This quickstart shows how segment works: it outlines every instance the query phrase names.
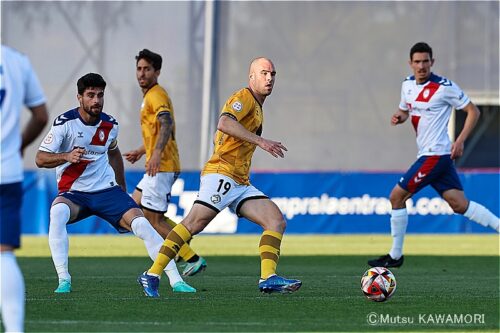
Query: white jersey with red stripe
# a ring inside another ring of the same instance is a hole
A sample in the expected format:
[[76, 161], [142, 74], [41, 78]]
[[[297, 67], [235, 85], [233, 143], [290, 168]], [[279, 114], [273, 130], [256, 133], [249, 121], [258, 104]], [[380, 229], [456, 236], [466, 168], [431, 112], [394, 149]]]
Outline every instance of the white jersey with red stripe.
[[469, 97], [452, 81], [431, 73], [429, 80], [421, 84], [417, 84], [414, 76], [407, 77], [402, 83], [401, 98], [399, 109], [403, 111], [409, 111], [409, 115], [417, 136], [418, 156], [445, 155], [451, 153], [451, 143], [447, 129], [448, 123], [452, 112], [452, 108], [461, 109], [465, 107], [470, 101]]
[[70, 152], [73, 148], [78, 147], [84, 148], [85, 152], [80, 162], [72, 164], [68, 162], [56, 167], [56, 173], [59, 193], [70, 191], [94, 192], [109, 188], [117, 185], [114, 171], [109, 163], [108, 154], [108, 150], [111, 144], [116, 141], [119, 129], [117, 121], [112, 117], [102, 112], [100, 120], [96, 125], [86, 124], [80, 116], [77, 107], [65, 113], [60, 115], [55, 119], [49, 132], [45, 137], [40, 146], [39, 150], [52, 153]]

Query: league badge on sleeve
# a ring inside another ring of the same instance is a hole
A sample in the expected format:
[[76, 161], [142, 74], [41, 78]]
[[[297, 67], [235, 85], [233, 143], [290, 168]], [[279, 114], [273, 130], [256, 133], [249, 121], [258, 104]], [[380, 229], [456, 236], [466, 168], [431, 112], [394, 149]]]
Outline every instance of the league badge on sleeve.
[[235, 101], [232, 105], [232, 109], [237, 112], [240, 112], [242, 109], [242, 103], [239, 101]]

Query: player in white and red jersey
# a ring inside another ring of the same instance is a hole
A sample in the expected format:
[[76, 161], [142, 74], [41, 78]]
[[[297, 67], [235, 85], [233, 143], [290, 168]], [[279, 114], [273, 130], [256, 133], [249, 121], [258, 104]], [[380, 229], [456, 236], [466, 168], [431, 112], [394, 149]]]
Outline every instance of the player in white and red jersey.
[[[17, 263], [14, 250], [20, 247], [21, 221], [21, 210], [23, 195], [22, 183], [23, 179], [23, 169], [22, 152], [42, 131], [48, 120], [48, 114], [45, 102], [46, 99], [37, 76], [32, 67], [28, 57], [9, 47], [1, 45], [0, 80], [0, 134], [1, 138], [0, 159], [0, 248], [1, 255], [0, 262], [1, 267], [0, 272], [0, 306], [2, 314], [2, 321], [5, 332], [24, 332], [25, 287], [22, 273]], [[25, 105], [31, 113], [31, 117], [21, 133], [20, 121], [21, 111]]]
[[[36, 163], [39, 167], [56, 168], [59, 194], [54, 201], [50, 210], [49, 243], [53, 260], [59, 279], [59, 284], [56, 293], [71, 293], [71, 277], [68, 270], [68, 251], [69, 243], [66, 227], [67, 223], [74, 223], [92, 215], [99, 216], [108, 222], [119, 232], [132, 232], [144, 241], [147, 250], [153, 261], [164, 240], [153, 228], [143, 214], [142, 210], [126, 192], [123, 162], [117, 143], [118, 124], [114, 118], [102, 112], [104, 101], [105, 82], [99, 74], [89, 73], [80, 78], [77, 83], [79, 106], [57, 117], [50, 130], [41, 144], [36, 157]], [[177, 284], [184, 286], [181, 292], [195, 292], [196, 290], [185, 283], [180, 276], [174, 263], [165, 270], [173, 287]]]
[[[392, 191], [390, 197], [392, 207], [391, 218], [391, 233], [393, 237], [393, 244], [389, 253], [379, 258], [367, 261], [370, 266], [398, 267], [403, 264], [404, 257], [402, 253], [404, 238], [408, 221], [408, 214], [406, 208], [406, 201], [425, 186], [430, 185], [435, 189], [457, 214], [461, 214], [482, 225], [499, 231], [499, 219], [485, 207], [465, 197], [453, 160], [463, 155], [464, 144], [478, 121], [480, 112], [465, 93], [453, 82], [443, 77], [438, 76], [430, 71], [434, 61], [431, 48], [428, 44], [421, 42], [416, 44], [411, 48], [409, 64], [415, 74], [405, 79], [402, 85], [399, 109], [391, 118], [391, 125], [403, 124], [409, 117], [416, 132], [418, 151], [417, 161], [413, 164]], [[462, 131], [452, 144], [447, 132], [448, 122], [453, 108], [468, 113]]]

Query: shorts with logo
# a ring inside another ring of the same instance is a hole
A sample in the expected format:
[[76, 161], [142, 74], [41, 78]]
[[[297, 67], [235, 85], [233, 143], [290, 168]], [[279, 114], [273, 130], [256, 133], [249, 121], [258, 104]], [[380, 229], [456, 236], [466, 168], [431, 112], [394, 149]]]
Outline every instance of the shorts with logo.
[[243, 203], [248, 200], [257, 199], [268, 199], [268, 197], [251, 185], [244, 185], [236, 183], [233, 179], [224, 175], [215, 173], [213, 174], [207, 174], [201, 177], [199, 193], [195, 203], [201, 204], [219, 212], [228, 207], [236, 214], [241, 217], [239, 211]]
[[115, 228], [118, 232], [123, 233], [130, 232], [126, 229], [119, 226], [119, 222], [125, 213], [131, 209], [139, 207], [129, 195], [118, 186], [115, 186], [108, 189], [95, 192], [88, 192], [72, 191], [64, 192], [58, 195], [71, 201], [75, 204], [81, 207], [80, 211], [76, 219], [70, 222], [71, 224], [93, 215], [97, 216], [105, 220]]
[[169, 203], [170, 203], [172, 186], [179, 176], [180, 172], [159, 172], [153, 177], [145, 174], [139, 183], [136, 187], [137, 190], [142, 192], [141, 206], [152, 211], [163, 214], [167, 212]]
[[453, 161], [449, 155], [437, 155], [435, 156], [422, 156], [412, 165], [398, 183], [402, 188], [411, 193], [416, 193], [429, 184], [442, 196], [443, 192], [452, 189], [463, 190], [463, 188], [460, 181]]
[[15, 182], [17, 183], [3, 184], [0, 185], [0, 244], [12, 246], [14, 248], [20, 248], [21, 219], [21, 212], [23, 193], [22, 186], [22, 182]]

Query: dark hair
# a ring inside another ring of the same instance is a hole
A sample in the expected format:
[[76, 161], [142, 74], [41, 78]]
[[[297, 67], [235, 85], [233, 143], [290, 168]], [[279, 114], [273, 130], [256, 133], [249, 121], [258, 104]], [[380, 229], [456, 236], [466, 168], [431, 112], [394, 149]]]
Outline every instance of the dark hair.
[[156, 70], [160, 70], [162, 66], [162, 57], [158, 54], [151, 51], [147, 49], [144, 49], [135, 57], [136, 61], [136, 65], [140, 59], [144, 59], [152, 65], [152, 67]]
[[80, 78], [77, 82], [77, 86], [78, 94], [81, 95], [84, 93], [85, 89], [92, 87], [103, 88], [103, 90], [106, 86], [106, 83], [101, 75], [94, 73], [88, 73]]
[[430, 58], [433, 59], [433, 56], [432, 49], [427, 43], [423, 42], [418, 42], [411, 48], [410, 53], [410, 60], [412, 60], [412, 57], [414, 53], [429, 53]]

